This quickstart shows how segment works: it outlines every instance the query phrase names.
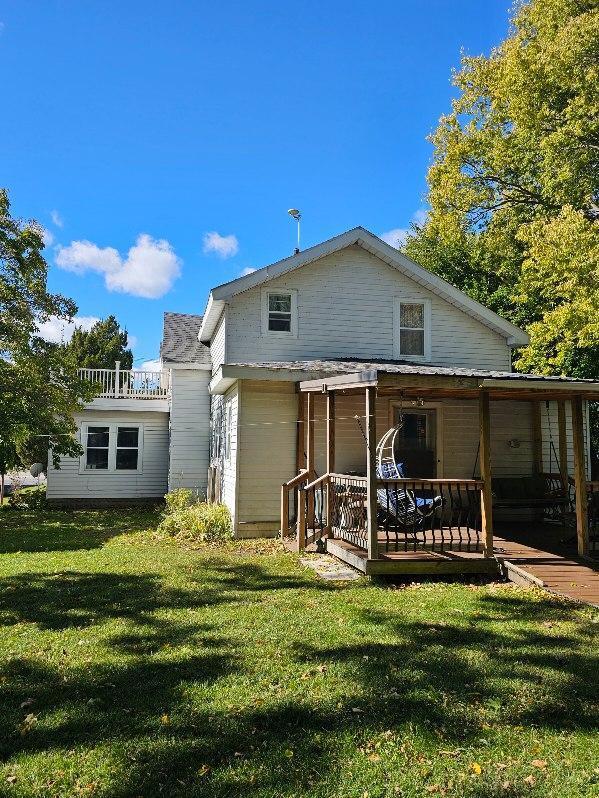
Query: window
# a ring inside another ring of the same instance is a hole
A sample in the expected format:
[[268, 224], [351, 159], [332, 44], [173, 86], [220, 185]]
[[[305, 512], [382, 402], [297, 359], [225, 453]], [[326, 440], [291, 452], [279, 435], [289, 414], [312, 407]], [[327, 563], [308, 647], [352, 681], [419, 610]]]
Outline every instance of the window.
[[90, 426], [87, 428], [86, 443], [86, 457], [85, 466], [86, 470], [107, 470], [109, 459], [109, 426]]
[[230, 401], [226, 403], [225, 410], [225, 438], [224, 455], [226, 461], [230, 460], [231, 454], [232, 421], [232, 406]]
[[394, 310], [394, 325], [395, 329], [394, 356], [400, 358], [425, 360], [430, 359], [430, 301], [412, 301], [400, 299], [396, 299]]
[[142, 451], [143, 429], [141, 424], [120, 425], [115, 422], [101, 426], [83, 424], [81, 437], [84, 447], [84, 453], [80, 461], [80, 472], [99, 471], [111, 473], [123, 471], [133, 471], [140, 472], [142, 467]]
[[284, 290], [276, 291], [262, 290], [262, 333], [267, 336], [282, 337], [297, 336], [297, 292], [293, 290]]
[[116, 457], [116, 470], [137, 470], [138, 464], [138, 455], [139, 427], [117, 427]]
[[278, 294], [269, 293], [268, 298], [268, 331], [291, 332], [291, 295], [286, 293]]

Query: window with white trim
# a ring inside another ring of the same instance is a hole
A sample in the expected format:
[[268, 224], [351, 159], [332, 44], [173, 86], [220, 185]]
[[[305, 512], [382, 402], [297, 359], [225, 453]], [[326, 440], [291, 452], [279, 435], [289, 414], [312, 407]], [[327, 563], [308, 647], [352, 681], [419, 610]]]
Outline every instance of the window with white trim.
[[108, 470], [109, 464], [109, 448], [110, 428], [107, 426], [88, 426], [86, 431], [85, 442], [86, 457], [85, 464], [86, 470]]
[[139, 427], [134, 426], [130, 427], [120, 426], [117, 429], [115, 470], [138, 470], [139, 448]]
[[143, 429], [141, 424], [125, 424], [111, 423], [102, 425], [86, 424], [82, 426], [81, 440], [83, 445], [84, 451], [80, 461], [80, 471], [88, 472], [101, 471], [105, 473], [112, 473], [128, 471], [140, 472], [142, 468], [142, 451]]
[[430, 359], [430, 300], [414, 301], [407, 299], [395, 298], [394, 311], [394, 357], [405, 359], [425, 360]]
[[282, 337], [297, 336], [297, 290], [273, 290], [263, 289], [262, 294], [262, 333], [267, 336]]

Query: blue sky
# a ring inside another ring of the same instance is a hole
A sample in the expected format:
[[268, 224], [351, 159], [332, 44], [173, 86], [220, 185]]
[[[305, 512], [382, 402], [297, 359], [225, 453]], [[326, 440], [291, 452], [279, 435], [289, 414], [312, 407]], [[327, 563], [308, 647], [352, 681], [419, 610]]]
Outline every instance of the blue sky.
[[209, 288], [292, 253], [296, 231], [285, 211], [294, 205], [303, 211], [303, 248], [360, 224], [379, 234], [406, 227], [424, 205], [425, 175], [432, 153], [426, 138], [451, 103], [450, 70], [458, 65], [462, 47], [469, 55], [487, 52], [506, 35], [509, 0], [396, 0], [392, 2], [194, 2], [38, 0], [5, 0], [0, 6], [0, 70], [4, 77], [0, 147], [1, 183], [9, 188], [15, 215], [39, 220], [48, 232], [51, 289], [75, 298], [81, 317], [103, 317], [113, 312], [133, 337], [136, 363], [157, 357], [163, 310], [202, 313]]

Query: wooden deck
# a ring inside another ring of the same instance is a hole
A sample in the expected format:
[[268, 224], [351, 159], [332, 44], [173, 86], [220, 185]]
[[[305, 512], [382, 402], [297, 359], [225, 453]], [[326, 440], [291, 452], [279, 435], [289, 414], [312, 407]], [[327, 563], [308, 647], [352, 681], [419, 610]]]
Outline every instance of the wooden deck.
[[[498, 525], [494, 539], [494, 558], [483, 558], [481, 551], [450, 551], [441, 553], [424, 550], [414, 551], [386, 551], [378, 560], [369, 560], [364, 549], [338, 538], [326, 540], [327, 552], [367, 574], [394, 575], [407, 577], [427, 575], [476, 574], [498, 575], [503, 574], [516, 583], [536, 585], [562, 597], [599, 607], [599, 562], [579, 558], [576, 554], [576, 542], [560, 525], [514, 522], [509, 524]], [[381, 548], [385, 542], [384, 536], [378, 535]]]

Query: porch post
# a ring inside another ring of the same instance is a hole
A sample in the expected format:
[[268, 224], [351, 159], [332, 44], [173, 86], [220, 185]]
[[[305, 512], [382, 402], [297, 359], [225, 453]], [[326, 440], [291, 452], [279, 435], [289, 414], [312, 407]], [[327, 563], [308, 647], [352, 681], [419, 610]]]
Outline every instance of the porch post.
[[576, 524], [578, 552], [579, 556], [588, 556], [589, 548], [588, 509], [587, 488], [584, 449], [583, 416], [583, 398], [578, 395], [572, 398], [572, 416], [574, 459], [574, 470], [576, 513]]
[[309, 473], [310, 480], [313, 480], [314, 468], [314, 394], [309, 391], [306, 395], [307, 414], [306, 423], [307, 427], [306, 432], [306, 452], [307, 460], [306, 467]]
[[[315, 439], [314, 423], [315, 397], [313, 393], [308, 392], [306, 396], [307, 406], [307, 413], [306, 448], [308, 477], [309, 481], [313, 480], [315, 476], [315, 451], [314, 447]], [[308, 491], [307, 507], [303, 513], [304, 525], [304, 533], [314, 522], [314, 511], [315, 507], [314, 496], [314, 491]], [[300, 488], [300, 501], [302, 500], [303, 494]]]
[[[326, 397], [326, 421], [327, 443], [326, 472], [331, 475], [335, 470], [335, 392], [328, 391]], [[334, 491], [329, 477], [326, 487], [326, 521], [327, 531], [330, 537], [333, 537], [333, 499]]]
[[488, 391], [483, 389], [479, 395], [480, 458], [481, 479], [483, 480], [483, 486], [481, 494], [481, 531], [483, 539], [483, 552], [485, 557], [491, 557], [493, 553], [493, 533], [491, 467], [490, 446], [490, 404]]
[[327, 435], [327, 463], [326, 467], [327, 473], [331, 473], [335, 471], [335, 392], [328, 392], [326, 397], [327, 415], [326, 419]]
[[306, 466], [305, 425], [305, 407], [304, 394], [299, 392], [298, 399], [298, 412], [297, 437], [296, 474], [303, 470]]
[[366, 387], [365, 392], [366, 432], [367, 454], [367, 525], [368, 559], [378, 559], [377, 496], [376, 453], [376, 389], [372, 387]]
[[557, 404], [558, 410], [558, 426], [559, 448], [559, 465], [564, 491], [568, 492], [568, 462], [567, 439], [566, 414], [566, 405], [565, 400], [558, 400]]
[[531, 402], [532, 420], [533, 459], [533, 470], [534, 474], [539, 474], [543, 472], [542, 430], [541, 415], [541, 404], [539, 400], [534, 400]]

